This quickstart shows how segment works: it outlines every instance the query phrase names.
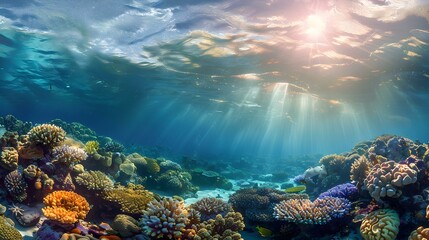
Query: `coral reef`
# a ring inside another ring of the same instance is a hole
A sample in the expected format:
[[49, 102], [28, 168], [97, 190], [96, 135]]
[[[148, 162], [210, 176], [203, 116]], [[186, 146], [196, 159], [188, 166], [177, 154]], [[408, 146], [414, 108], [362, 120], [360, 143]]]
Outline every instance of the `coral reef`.
[[399, 232], [399, 223], [400, 223], [398, 214], [394, 210], [390, 209], [382, 209], [369, 213], [363, 220], [360, 229], [360, 233], [365, 240], [394, 240]]
[[308, 199], [292, 199], [280, 202], [280, 203], [275, 205], [274, 210], [274, 215], [276, 219], [281, 220], [298, 223], [307, 224], [326, 224], [334, 218], [340, 218], [344, 216], [349, 212], [351, 207], [351, 203], [346, 199], [342, 198], [328, 197], [319, 198], [312, 202]]
[[80, 219], [84, 219], [89, 211], [90, 210], [89, 205], [85, 198], [73, 192], [65, 191], [55, 191], [46, 196], [42, 202], [46, 205], [42, 209], [45, 216], [49, 219], [57, 221], [63, 223], [75, 223]]
[[193, 210], [194, 209], [200, 213], [200, 219], [203, 221], [214, 218], [215, 216], [219, 214], [223, 216], [224, 217], [228, 212], [232, 211], [232, 206], [228, 203], [224, 201], [221, 199], [210, 197], [206, 197], [199, 200], [190, 206]]

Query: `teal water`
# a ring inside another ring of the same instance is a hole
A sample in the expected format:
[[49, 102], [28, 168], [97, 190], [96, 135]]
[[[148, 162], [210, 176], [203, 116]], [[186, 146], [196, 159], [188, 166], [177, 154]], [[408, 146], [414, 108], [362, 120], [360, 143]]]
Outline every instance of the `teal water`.
[[293, 155], [340, 152], [349, 150], [356, 143], [386, 133], [396, 134], [426, 142], [429, 135], [428, 115], [429, 91], [429, 28], [426, 1], [242, 1], [236, 0], [214, 1], [184, 1], [176, 2], [156, 0], [138, 1], [60, 1], [38, 0], [15, 1], [4, 0], [0, 5], [0, 114], [13, 114], [23, 120], [43, 123], [56, 118], [83, 123], [103, 135], [110, 135], [124, 144], [163, 148], [174, 153], [195, 156], [213, 156], [219, 160], [242, 157], [263, 158], [274, 161]]

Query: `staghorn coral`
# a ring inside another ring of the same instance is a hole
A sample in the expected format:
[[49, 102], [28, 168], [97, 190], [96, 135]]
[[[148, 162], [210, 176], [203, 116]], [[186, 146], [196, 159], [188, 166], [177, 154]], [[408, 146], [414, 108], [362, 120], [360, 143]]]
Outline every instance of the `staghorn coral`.
[[351, 207], [351, 203], [347, 199], [341, 198], [327, 197], [319, 198], [312, 202], [308, 199], [292, 199], [280, 202], [280, 203], [275, 205], [274, 210], [274, 217], [279, 220], [305, 224], [325, 224], [335, 218], [340, 218], [344, 216], [349, 212]]
[[238, 212], [229, 212], [224, 218], [219, 214], [214, 218], [216, 219], [211, 219], [202, 223], [197, 225], [198, 233], [197, 231], [197, 236], [194, 237], [195, 240], [211, 240], [222, 239], [239, 240], [243, 239], [239, 233], [239, 232], [243, 230], [245, 226], [243, 216]]
[[84, 149], [87, 154], [92, 155], [96, 154], [99, 149], [99, 143], [96, 141], [89, 141], [87, 142], [86, 143]]
[[357, 187], [359, 188], [364, 185], [363, 184], [365, 179], [368, 175], [370, 171], [371, 164], [367, 159], [365, 156], [361, 156], [361, 157], [354, 161], [351, 167], [350, 174], [350, 180], [355, 182]]
[[409, 240], [425, 240], [429, 239], [429, 228], [424, 228], [422, 225], [412, 232], [411, 233], [408, 239]]
[[17, 170], [15, 170], [6, 175], [6, 176], [4, 180], [4, 183], [8, 192], [15, 201], [22, 202], [27, 198], [27, 191], [26, 193], [27, 187], [28, 187], [26, 182], [22, 175], [22, 173]]
[[118, 214], [115, 218], [111, 225], [111, 226], [114, 230], [118, 232], [121, 237], [131, 237], [141, 232], [142, 229], [139, 227], [139, 223], [137, 220], [130, 216], [122, 214]]
[[79, 174], [76, 178], [76, 182], [80, 185], [84, 187], [88, 190], [95, 190], [99, 191], [104, 190], [108, 190], [113, 189], [113, 182], [107, 175], [100, 171], [89, 171]]
[[109, 202], [113, 203], [118, 204], [122, 213], [129, 214], [141, 214], [145, 210], [148, 203], [154, 199], [153, 193], [149, 191], [143, 189], [142, 185], [136, 185], [130, 184], [126, 187], [121, 186], [108, 190], [104, 190], [102, 195], [103, 199]]
[[81, 219], [85, 218], [90, 209], [89, 205], [85, 198], [73, 192], [65, 191], [55, 191], [46, 196], [43, 200], [45, 207], [42, 208], [44, 215], [49, 219], [57, 221], [63, 223], [74, 223]]
[[232, 211], [232, 206], [228, 203], [224, 201], [221, 199], [210, 197], [206, 197], [199, 200], [190, 206], [193, 209], [197, 210], [200, 214], [200, 219], [204, 221], [213, 218], [218, 214], [225, 216], [228, 212]]
[[44, 146], [47, 146], [52, 147], [57, 145], [63, 141], [64, 141], [66, 133], [62, 128], [51, 124], [44, 124], [33, 127], [28, 133], [28, 141], [34, 144], [40, 144]]
[[155, 200], [148, 203], [147, 210], [143, 211], [143, 215], [140, 221], [140, 225], [145, 233], [153, 239], [157, 238], [172, 239], [182, 239], [182, 232], [185, 228], [188, 221], [188, 213], [184, 206], [184, 202], [176, 200], [169, 198], [165, 198], [159, 201]]
[[15, 170], [18, 166], [18, 152], [15, 148], [11, 147], [3, 147], [2, 150], [0, 160], [0, 166], [7, 170], [11, 171]]
[[22, 240], [23, 238], [19, 231], [15, 229], [11, 221], [8, 221], [4, 216], [0, 216], [0, 239], [3, 240]]
[[86, 159], [87, 155], [84, 150], [81, 149], [76, 147], [66, 145], [62, 145], [62, 146], [55, 147], [52, 152], [52, 154], [55, 160], [53, 161], [64, 163], [68, 165], [75, 163], [77, 163]]
[[416, 165], [410, 164], [410, 166], [403, 164], [399, 164], [392, 161], [388, 161], [380, 164], [377, 164], [373, 167], [368, 175], [364, 181], [365, 187], [369, 191], [371, 196], [377, 200], [378, 200], [382, 197], [399, 197], [403, 192], [399, 189], [402, 187], [416, 182], [417, 180], [418, 169]]
[[369, 213], [363, 220], [360, 229], [360, 233], [365, 240], [391, 240], [395, 239], [397, 235], [399, 230], [399, 226], [400, 222], [398, 214], [394, 210], [390, 209], [382, 209]]

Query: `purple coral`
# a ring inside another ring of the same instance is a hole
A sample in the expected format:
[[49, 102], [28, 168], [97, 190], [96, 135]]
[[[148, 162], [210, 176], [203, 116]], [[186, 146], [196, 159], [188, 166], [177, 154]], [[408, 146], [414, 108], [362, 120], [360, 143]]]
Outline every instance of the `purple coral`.
[[350, 183], [344, 183], [346, 184], [341, 184], [334, 187], [326, 191], [319, 195], [318, 199], [328, 197], [331, 197], [344, 198], [349, 200], [352, 201], [357, 199], [359, 194], [358, 190], [356, 186]]

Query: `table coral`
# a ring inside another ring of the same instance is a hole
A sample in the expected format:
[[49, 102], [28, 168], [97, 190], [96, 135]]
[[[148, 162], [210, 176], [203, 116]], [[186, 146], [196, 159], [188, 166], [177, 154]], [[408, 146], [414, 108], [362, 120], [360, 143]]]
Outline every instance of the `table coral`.
[[143, 213], [142, 219], [140, 221], [140, 225], [145, 233], [153, 239], [159, 238], [170, 239], [182, 239], [182, 232], [185, 228], [188, 221], [188, 213], [184, 206], [184, 202], [176, 200], [169, 198], [165, 198], [159, 201], [155, 200], [149, 202], [147, 209]]
[[319, 198], [312, 202], [311, 200], [307, 199], [292, 199], [280, 202], [280, 203], [275, 205], [274, 210], [274, 217], [279, 220], [305, 224], [326, 224], [334, 218], [340, 218], [344, 216], [349, 213], [351, 207], [351, 203], [347, 199], [341, 198], [327, 197]]
[[2, 150], [0, 160], [0, 166], [7, 170], [11, 171], [15, 170], [18, 166], [18, 152], [15, 148], [11, 147], [4, 147]]
[[50, 147], [55, 146], [64, 141], [66, 133], [62, 128], [52, 124], [43, 124], [33, 127], [28, 133], [29, 141], [34, 144], [39, 144]]
[[418, 167], [414, 165], [399, 164], [392, 161], [388, 161], [380, 164], [377, 164], [373, 167], [368, 175], [364, 181], [365, 187], [369, 190], [370, 194], [374, 199], [378, 200], [382, 197], [398, 197], [402, 194], [401, 187], [417, 182]]
[[398, 214], [394, 210], [390, 209], [381, 209], [370, 213], [363, 219], [360, 229], [360, 233], [365, 240], [391, 240], [395, 239], [399, 231], [399, 226], [400, 222]]
[[62, 223], [74, 223], [81, 219], [85, 218], [90, 209], [89, 205], [85, 198], [73, 192], [65, 191], [55, 191], [46, 196], [43, 201], [46, 206], [41, 209], [46, 217], [52, 220], [55, 220]]
[[14, 228], [14, 226], [9, 223], [4, 216], [0, 216], [0, 239], [3, 240], [18, 240], [23, 239], [23, 238], [19, 231]]

